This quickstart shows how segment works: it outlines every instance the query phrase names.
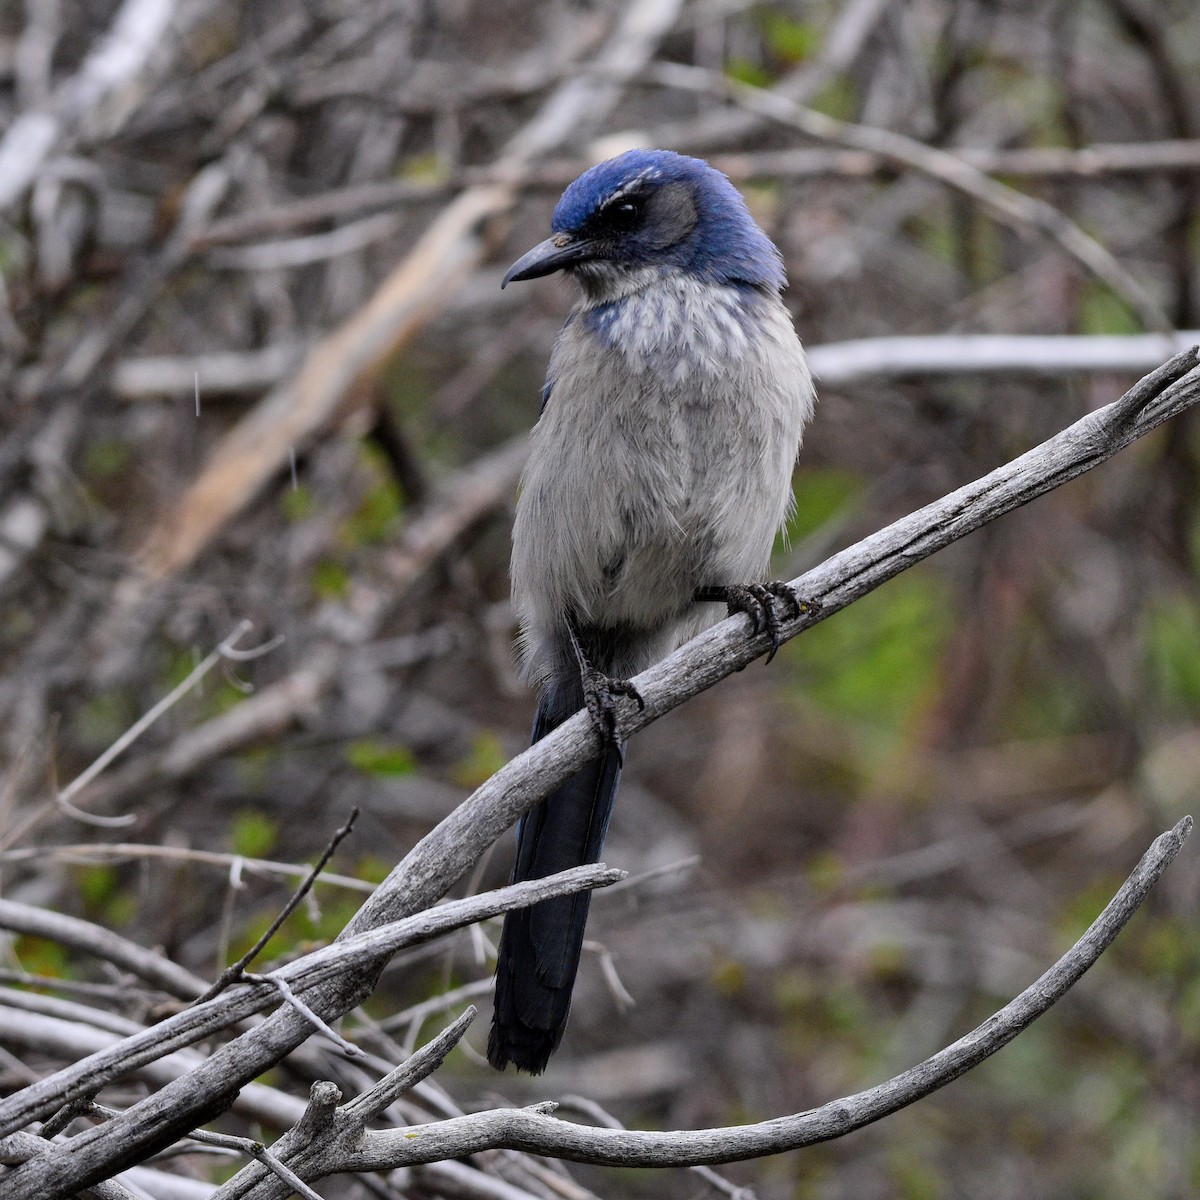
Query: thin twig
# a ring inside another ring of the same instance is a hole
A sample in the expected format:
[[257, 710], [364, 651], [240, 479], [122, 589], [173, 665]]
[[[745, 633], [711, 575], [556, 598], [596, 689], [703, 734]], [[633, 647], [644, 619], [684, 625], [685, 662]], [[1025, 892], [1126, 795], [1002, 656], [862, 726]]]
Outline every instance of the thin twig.
[[[0, 851], [0, 862], [27, 862], [48, 858], [80, 863], [119, 862], [130, 859], [160, 859], [170, 862], [193, 862], [229, 869], [239, 862], [247, 873], [256, 873], [265, 877], [305, 877], [312, 871], [310, 866], [246, 857], [230, 853], [144, 843], [113, 843], [103, 844], [77, 843], [68, 845], [23, 847]], [[323, 873], [316, 882], [369, 894], [375, 886], [364, 880], [333, 873]]]
[[223, 659], [242, 661], [267, 653], [279, 644], [278, 637], [253, 650], [236, 650], [236, 643], [253, 627], [251, 622], [242, 619], [233, 631], [174, 688], [146, 712], [69, 784], [57, 793], [56, 802], [68, 814], [86, 823], [107, 826], [127, 825], [136, 821], [136, 815], [128, 814], [116, 817], [99, 816], [79, 810], [72, 802], [75, 797], [157, 721], [196, 686]]
[[320, 1196], [293, 1172], [261, 1142], [252, 1139], [202, 1130], [193, 1130], [187, 1137], [202, 1144], [235, 1151], [254, 1159], [289, 1186], [293, 1191], [309, 1200], [323, 1200]]
[[[187, 1139], [201, 1145], [229, 1151], [252, 1158], [276, 1176], [306, 1200], [323, 1200], [320, 1196], [293, 1172], [262, 1142], [248, 1138], [195, 1128], [186, 1135]], [[102, 1108], [99, 1104], [86, 1106], [110, 1118], [119, 1115], [119, 1110]]]
[[244, 976], [246, 967], [255, 959], [312, 888], [321, 872], [340, 844], [351, 832], [359, 814], [359, 808], [355, 805], [343, 826], [335, 832], [320, 857], [280, 912], [249, 950], [223, 971], [214, 983], [195, 1002], [200, 1003], [211, 999]]
[[471, 1004], [458, 1018], [371, 1088], [343, 1106], [343, 1112], [359, 1116], [364, 1124], [374, 1119], [397, 1099], [433, 1073], [462, 1038], [479, 1011]]
[[583, 944], [584, 949], [596, 954], [602, 976], [617, 1010], [623, 1013], [636, 1005], [636, 999], [628, 990], [621, 980], [611, 953], [603, 943], [587, 938]]
[[277, 974], [257, 974], [243, 971], [242, 977], [246, 982], [254, 984], [267, 984], [277, 989], [284, 1001], [296, 1011], [317, 1030], [349, 1057], [359, 1057], [364, 1053], [360, 1048], [343, 1037], [326, 1022], [307, 1004], [297, 996], [286, 979]]

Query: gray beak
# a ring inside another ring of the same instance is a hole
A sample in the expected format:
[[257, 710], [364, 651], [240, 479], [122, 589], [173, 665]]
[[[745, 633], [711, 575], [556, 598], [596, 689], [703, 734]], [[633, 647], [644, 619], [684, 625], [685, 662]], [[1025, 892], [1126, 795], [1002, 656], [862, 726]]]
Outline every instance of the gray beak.
[[594, 257], [594, 247], [587, 241], [575, 241], [565, 234], [557, 234], [537, 245], [520, 258], [509, 268], [501, 283], [502, 290], [509, 282], [529, 280], [545, 276]]

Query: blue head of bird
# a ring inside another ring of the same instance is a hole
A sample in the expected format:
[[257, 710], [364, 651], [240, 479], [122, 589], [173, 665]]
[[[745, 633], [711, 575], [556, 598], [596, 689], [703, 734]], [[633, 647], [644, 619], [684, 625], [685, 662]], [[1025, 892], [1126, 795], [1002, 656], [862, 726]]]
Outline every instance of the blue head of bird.
[[684, 272], [706, 283], [748, 286], [778, 292], [786, 283], [779, 251], [753, 219], [742, 197], [726, 176], [701, 160], [662, 150], [631, 150], [589, 169], [566, 188], [555, 209], [551, 224], [553, 235], [522, 256], [506, 273], [502, 285], [564, 271], [575, 278], [593, 301], [611, 300], [652, 283], [664, 271]]

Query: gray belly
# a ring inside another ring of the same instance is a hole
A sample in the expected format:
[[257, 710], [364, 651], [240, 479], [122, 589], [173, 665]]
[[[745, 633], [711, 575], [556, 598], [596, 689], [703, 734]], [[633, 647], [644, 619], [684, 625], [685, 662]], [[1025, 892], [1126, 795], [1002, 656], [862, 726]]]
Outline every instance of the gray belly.
[[710, 337], [710, 358], [686, 370], [679, 359], [668, 375], [651, 350], [629, 354], [613, 346], [599, 347], [578, 321], [565, 328], [552, 361], [553, 392], [535, 432], [516, 513], [512, 566], [513, 592], [528, 661], [536, 667], [543, 647], [557, 644], [568, 614], [584, 623], [643, 631], [658, 657], [720, 612], [720, 606], [693, 604], [695, 587], [750, 582], [764, 578], [775, 534], [789, 507], [791, 473], [812, 402], [811, 384], [800, 347], [782, 305], [767, 309], [757, 341], [740, 347], [737, 358], [718, 359], [719, 339]]

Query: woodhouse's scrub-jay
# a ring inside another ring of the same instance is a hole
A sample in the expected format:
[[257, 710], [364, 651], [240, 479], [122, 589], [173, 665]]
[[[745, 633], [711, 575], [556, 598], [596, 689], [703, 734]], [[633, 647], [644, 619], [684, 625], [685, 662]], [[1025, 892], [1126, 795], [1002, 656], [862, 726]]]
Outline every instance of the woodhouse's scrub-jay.
[[[614, 720], [613, 693], [639, 696], [625, 682], [723, 615], [715, 600], [747, 613], [778, 642], [779, 608], [797, 610], [797, 601], [781, 583], [762, 584], [774, 538], [791, 509], [791, 473], [815, 397], [805, 357], [780, 294], [785, 278], [780, 256], [728, 179], [702, 161], [665, 151], [635, 149], [588, 170], [565, 190], [552, 216], [552, 236], [514, 263], [503, 283], [566, 271], [582, 288], [553, 351], [516, 512], [511, 573], [525, 671], [541, 692], [532, 736], [536, 742], [586, 705], [606, 736], [602, 754], [555, 790], [520, 822], [514, 881], [535, 878], [599, 859], [621, 769], [623, 749]], [[590, 894], [585, 892], [507, 913], [500, 942], [489, 1061], [540, 1073], [562, 1037], [580, 957]]]

